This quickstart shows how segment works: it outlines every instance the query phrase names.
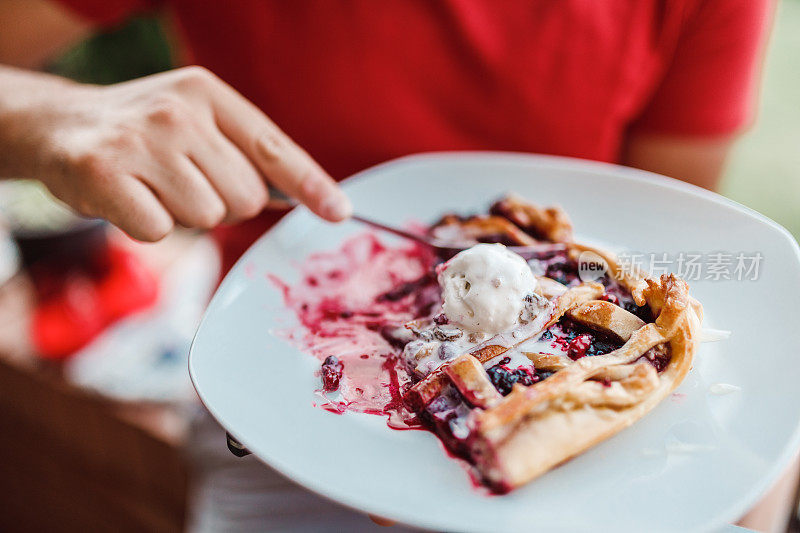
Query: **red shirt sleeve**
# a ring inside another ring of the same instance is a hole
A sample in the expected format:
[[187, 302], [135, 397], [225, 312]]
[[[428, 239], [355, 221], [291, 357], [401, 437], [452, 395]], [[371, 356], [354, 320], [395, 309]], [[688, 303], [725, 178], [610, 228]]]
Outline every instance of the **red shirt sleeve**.
[[747, 125], [753, 118], [765, 38], [771, 19], [773, 4], [772, 0], [701, 0], [695, 9], [688, 14], [673, 52], [655, 92], [632, 127], [638, 131], [683, 135], [721, 135], [733, 133]]
[[102, 26], [111, 26], [119, 23], [131, 16], [140, 12], [150, 11], [156, 8], [161, 3], [157, 0], [57, 0], [57, 2], [63, 5], [83, 18], [95, 24]]

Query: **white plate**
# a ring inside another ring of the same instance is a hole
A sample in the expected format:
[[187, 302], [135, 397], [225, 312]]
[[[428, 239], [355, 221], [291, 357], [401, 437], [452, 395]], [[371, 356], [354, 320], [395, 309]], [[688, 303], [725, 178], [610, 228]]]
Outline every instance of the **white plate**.
[[[459, 463], [447, 457], [435, 436], [425, 431], [391, 431], [380, 416], [348, 413], [340, 417], [313, 406], [318, 361], [292, 347], [271, 331], [293, 323], [276, 289], [264, 278], [267, 271], [293, 282], [298, 278], [293, 264], [315, 251], [331, 248], [363, 228], [351, 222], [338, 225], [325, 224], [300, 207], [255, 243], [221, 284], [197, 333], [190, 356], [190, 372], [199, 396], [217, 420], [263, 461], [309, 489], [351, 507], [423, 528], [458, 531], [615, 529], [624, 531], [709, 530], [739, 518], [778, 476], [800, 444], [800, 331], [797, 308], [800, 297], [800, 252], [794, 239], [776, 223], [718, 195], [660, 176], [616, 166], [556, 157], [491, 153], [444, 153], [407, 157], [369, 169], [348, 180], [344, 185], [358, 212], [396, 225], [412, 219], [432, 222], [445, 211], [478, 212], [505, 191], [516, 191], [538, 204], [560, 203], [571, 216], [579, 237], [600, 240], [643, 252], [760, 252], [763, 257], [758, 281], [692, 281], [692, 293], [706, 306], [707, 326], [733, 330], [730, 340], [701, 346], [694, 368], [677, 392], [635, 425], [509, 495], [488, 497], [475, 491]], [[720, 396], [709, 393], [710, 384], [736, 384], [742, 391]], [[676, 452], [674, 442], [693, 444], [694, 452]]]

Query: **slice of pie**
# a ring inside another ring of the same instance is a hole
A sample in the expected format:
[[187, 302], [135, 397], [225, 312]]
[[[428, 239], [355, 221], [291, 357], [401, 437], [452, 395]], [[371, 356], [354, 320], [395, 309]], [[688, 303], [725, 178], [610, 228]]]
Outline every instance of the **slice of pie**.
[[[495, 492], [506, 492], [527, 482], [630, 425], [658, 404], [685, 378], [697, 347], [703, 307], [689, 295], [687, 282], [671, 274], [655, 278], [620, 264], [614, 254], [574, 242], [569, 217], [558, 207], [540, 208], [512, 195], [493, 204], [488, 215], [465, 217], [446, 215], [429, 230], [436, 238], [473, 246], [435, 267], [442, 298], [431, 314], [404, 325], [402, 358], [413, 380], [404, 397], [407, 404], [451, 451], [473, 464], [483, 482]], [[519, 255], [506, 247], [529, 246], [527, 254]]]
[[271, 277], [303, 327], [286, 338], [320, 359], [319, 407], [338, 413], [353, 411], [387, 416], [387, 424], [397, 430], [423, 426], [435, 433], [452, 453], [465, 459], [482, 483], [495, 492], [508, 492], [634, 423], [663, 399], [686, 377], [699, 341], [703, 307], [689, 295], [686, 282], [672, 274], [655, 278], [621, 263], [612, 253], [574, 242], [568, 215], [558, 207], [540, 208], [512, 195], [492, 204], [488, 214], [466, 217], [447, 215], [427, 230], [435, 238], [465, 250], [451, 257], [435, 257], [430, 248], [415, 242], [392, 249], [370, 234], [352, 237], [337, 251], [313, 254], [300, 267], [300, 281], [292, 285]]

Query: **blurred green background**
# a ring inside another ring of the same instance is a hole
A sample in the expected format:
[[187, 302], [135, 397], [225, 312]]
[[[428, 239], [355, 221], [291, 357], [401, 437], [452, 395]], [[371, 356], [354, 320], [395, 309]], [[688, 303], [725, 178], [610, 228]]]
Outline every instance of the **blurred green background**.
[[800, 30], [800, 0], [783, 0], [779, 4], [765, 66], [760, 111], [755, 127], [745, 135], [736, 148], [722, 184], [721, 192], [727, 196], [769, 216], [789, 229], [800, 240]]
[[[800, 19], [800, 0], [782, 0], [779, 5], [765, 66], [760, 111], [756, 125], [738, 143], [723, 181], [721, 192], [727, 196], [763, 213], [788, 228], [796, 238], [800, 238], [800, 124]], [[134, 78], [169, 69], [173, 64], [167, 40], [160, 24], [153, 18], [136, 18], [118, 30], [97, 36], [71, 50], [51, 66], [51, 71], [86, 82], [106, 84]]]

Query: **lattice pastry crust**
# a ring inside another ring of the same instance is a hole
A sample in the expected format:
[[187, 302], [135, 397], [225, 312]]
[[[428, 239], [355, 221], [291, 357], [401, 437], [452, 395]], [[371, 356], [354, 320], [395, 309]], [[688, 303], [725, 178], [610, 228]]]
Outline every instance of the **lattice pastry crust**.
[[[568, 288], [548, 278], [540, 278], [538, 292], [550, 301], [543, 318], [529, 325], [523, 339], [512, 339], [501, 334], [477, 346], [469, 352], [445, 363], [411, 388], [407, 397], [416, 410], [423, 410], [449, 386], [453, 385], [472, 408], [467, 419], [469, 435], [466, 440], [469, 457], [487, 483], [496, 490], [503, 492], [518, 487], [634, 423], [663, 399], [682, 381], [690, 368], [697, 347], [702, 315], [702, 306], [689, 295], [687, 282], [671, 274], [652, 279], [642, 272], [622, 268], [613, 253], [573, 242], [569, 220], [559, 208], [542, 209], [527, 204], [517, 197], [507, 197], [492, 208], [500, 215], [462, 220], [446, 217], [440, 224], [462, 229], [464, 235], [480, 241], [481, 233], [495, 235], [501, 230], [510, 241], [525, 244], [544, 240], [565, 243], [571, 255], [591, 251], [603, 258], [611, 275], [628, 291], [636, 304], [648, 306], [655, 320], [649, 323], [619, 306], [599, 298], [605, 290], [600, 283], [589, 282]], [[524, 352], [536, 368], [555, 372], [551, 376], [530, 386], [514, 384], [511, 392], [503, 398], [490, 380], [482, 364], [517, 347], [565, 317], [622, 341], [621, 347], [606, 354], [580, 358], [574, 361], [567, 356]], [[645, 354], [666, 352], [671, 355], [667, 365], [661, 372], [641, 357]]]

